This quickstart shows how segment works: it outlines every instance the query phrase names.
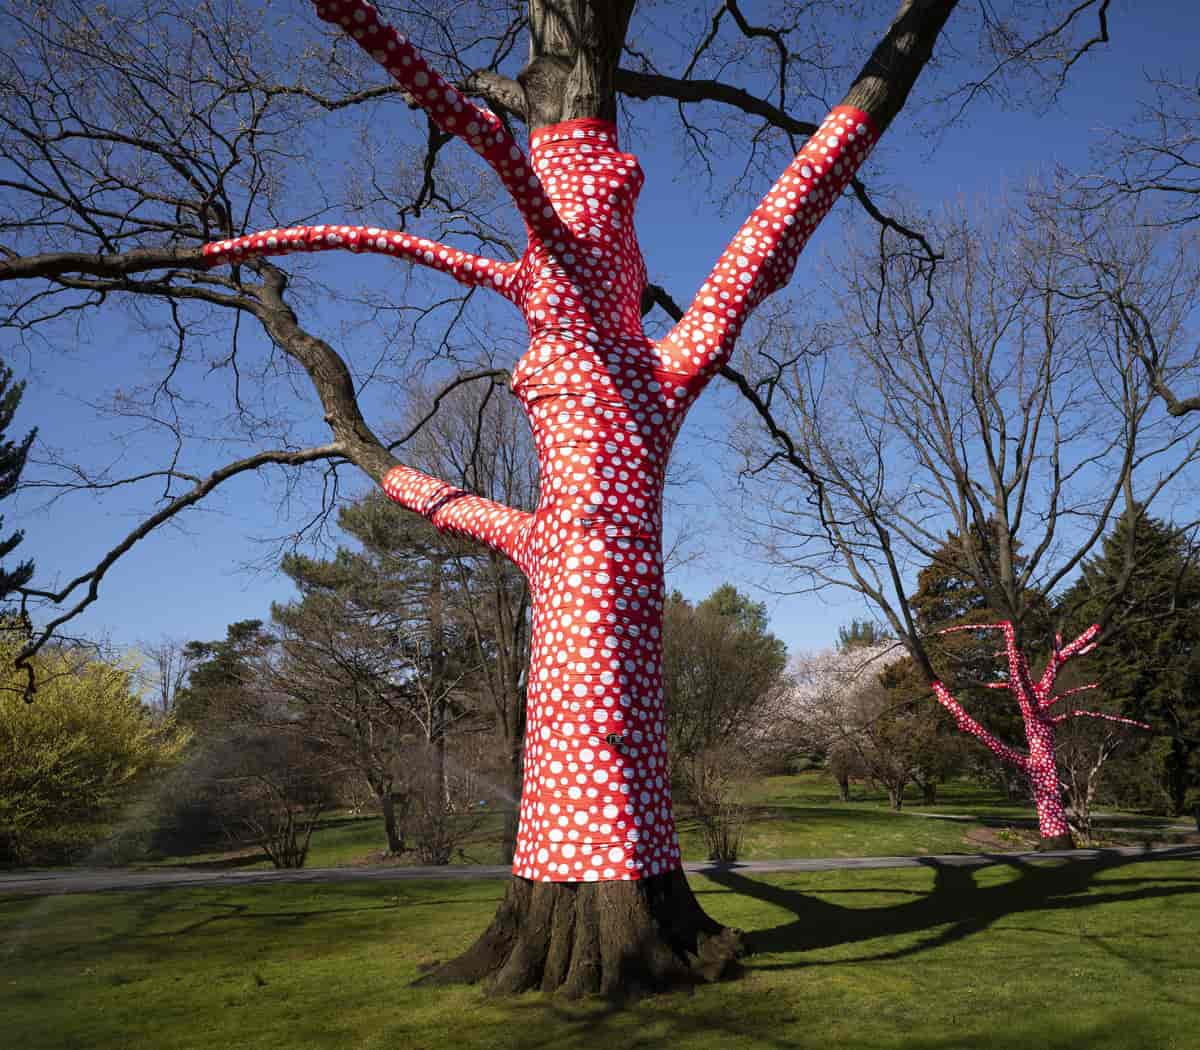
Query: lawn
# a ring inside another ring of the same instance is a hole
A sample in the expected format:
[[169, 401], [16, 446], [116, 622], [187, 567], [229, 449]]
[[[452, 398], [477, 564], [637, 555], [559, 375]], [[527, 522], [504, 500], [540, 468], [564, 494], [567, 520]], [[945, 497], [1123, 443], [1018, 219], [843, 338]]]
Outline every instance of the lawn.
[[[747, 798], [748, 818], [741, 859], [885, 856], [914, 856], [1031, 848], [1037, 841], [1030, 805], [1008, 802], [1003, 796], [964, 779], [943, 785], [937, 805], [927, 806], [908, 800], [900, 814], [888, 809], [885, 796], [857, 783], [848, 802], [839, 801], [835, 783], [821, 771], [766, 778], [754, 785]], [[378, 862], [384, 841], [379, 817], [336, 814], [324, 819], [313, 835], [307, 867], [320, 868]], [[473, 818], [479, 825], [462, 845], [454, 863], [501, 864], [502, 814], [494, 811]], [[1143, 841], [1149, 836], [1163, 843], [1182, 840], [1167, 827], [1174, 822], [1127, 813], [1104, 823], [1101, 845]], [[225, 854], [158, 858], [154, 864], [270, 868], [264, 855], [250, 849], [236, 856]], [[683, 806], [676, 812], [681, 844], [686, 860], [706, 860], [708, 855], [699, 826]], [[1126, 826], [1135, 822], [1145, 831], [1141, 837], [1131, 834]], [[411, 854], [403, 862], [416, 863]]]
[[510, 1000], [490, 1000], [478, 989], [410, 986], [421, 965], [460, 951], [483, 928], [505, 887], [498, 881], [280, 885], [0, 900], [0, 1013], [6, 1045], [25, 1050], [242, 1048], [246, 1050], [504, 1048], [790, 1048], [1047, 1050], [1200, 1049], [1200, 871], [1193, 860], [1090, 862], [1043, 866], [1000, 864], [973, 871], [929, 865], [919, 868], [691, 880], [705, 907], [717, 918], [745, 928], [754, 951], [741, 978], [686, 994], [654, 997], [619, 1009], [604, 1002], [569, 1004], [534, 994]]

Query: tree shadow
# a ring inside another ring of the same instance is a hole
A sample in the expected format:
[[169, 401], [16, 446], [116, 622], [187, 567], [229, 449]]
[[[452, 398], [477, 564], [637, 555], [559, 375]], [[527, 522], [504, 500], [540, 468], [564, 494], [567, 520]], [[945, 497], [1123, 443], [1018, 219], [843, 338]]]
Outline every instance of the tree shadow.
[[[905, 947], [838, 962], [899, 959], [958, 941], [988, 929], [996, 921], [1015, 914], [1076, 909], [1093, 905], [1200, 893], [1200, 876], [1155, 876], [1106, 879], [1102, 886], [1092, 886], [1099, 875], [1151, 860], [1179, 860], [1200, 858], [1200, 847], [1184, 846], [1147, 856], [1107, 854], [1059, 863], [1032, 862], [1018, 856], [995, 855], [983, 864], [964, 864], [924, 857], [917, 862], [935, 873], [933, 890], [901, 903], [872, 908], [845, 907], [815, 896], [751, 878], [732, 868], [706, 870], [705, 876], [726, 889], [790, 911], [796, 919], [770, 928], [745, 933], [746, 946], [752, 954], [801, 952], [900, 935], [936, 931]], [[974, 878], [979, 870], [1009, 866], [1018, 877], [996, 885], [982, 886]], [[770, 966], [773, 970], [832, 964], [802, 960]]]

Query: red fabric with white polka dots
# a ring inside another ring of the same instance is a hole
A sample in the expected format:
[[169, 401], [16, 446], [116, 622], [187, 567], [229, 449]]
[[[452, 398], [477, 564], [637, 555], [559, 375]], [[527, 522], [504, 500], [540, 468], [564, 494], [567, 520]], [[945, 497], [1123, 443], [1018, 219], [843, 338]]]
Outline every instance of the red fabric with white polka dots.
[[1073, 657], [1085, 654], [1094, 648], [1101, 629], [1099, 625], [1093, 624], [1065, 647], [1058, 642], [1040, 679], [1033, 679], [1026, 656], [1017, 648], [1015, 631], [1009, 622], [991, 624], [969, 624], [948, 629], [940, 633], [974, 632], [994, 630], [1004, 633], [1008, 674], [1004, 681], [990, 683], [990, 687], [1008, 691], [1016, 700], [1023, 719], [1028, 753], [1024, 754], [1003, 743], [967, 714], [943, 683], [934, 682], [932, 687], [936, 698], [953, 716], [959, 729], [979, 740], [1002, 760], [1023, 771], [1029, 778], [1042, 838], [1066, 835], [1069, 829], [1063, 805], [1056, 764], [1056, 726], [1070, 717], [1089, 717], [1145, 729], [1152, 728], [1145, 723], [1101, 712], [1076, 710], [1056, 715], [1049, 713], [1055, 704], [1066, 696], [1095, 687], [1089, 684], [1057, 696], [1054, 688], [1060, 668]]
[[345, 24], [418, 99], [443, 127], [472, 141], [463, 121], [489, 128], [484, 154], [511, 190], [529, 227], [529, 246], [518, 264], [502, 264], [388, 231], [342, 226], [267, 232], [211, 246], [214, 262], [328, 247], [387, 252], [443, 270], [465, 283], [494, 287], [518, 306], [530, 327], [530, 347], [514, 369], [513, 388], [529, 416], [539, 460], [541, 501], [534, 515], [517, 512], [400, 465], [383, 482], [387, 496], [445, 529], [486, 543], [510, 556], [531, 579], [533, 614], [524, 775], [514, 874], [528, 879], [562, 881], [634, 879], [679, 868], [680, 857], [671, 808], [662, 685], [662, 489], [668, 457], [686, 412], [727, 357], [752, 307], [790, 279], [799, 251], [876, 140], [864, 112], [837, 108], [739, 231], [679, 324], [658, 344], [645, 336], [639, 310], [647, 275], [634, 230], [635, 204], [644, 179], [635, 156], [620, 152], [612, 123], [585, 119], [537, 129], [532, 134], [529, 170], [517, 175], [524, 158], [491, 117], [450, 90], [399, 35], [379, 25], [373, 9], [358, 0], [321, 4], [322, 16]]

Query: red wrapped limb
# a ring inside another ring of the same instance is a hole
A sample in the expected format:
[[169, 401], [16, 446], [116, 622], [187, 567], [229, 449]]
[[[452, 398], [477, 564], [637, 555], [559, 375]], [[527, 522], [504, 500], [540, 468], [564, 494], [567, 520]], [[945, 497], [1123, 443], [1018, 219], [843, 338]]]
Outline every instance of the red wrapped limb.
[[512, 509], [405, 466], [396, 466], [385, 475], [382, 486], [389, 499], [427, 518], [439, 530], [483, 543], [502, 553], [524, 568], [522, 555], [527, 535], [533, 516], [529, 513]]
[[1131, 726], [1151, 731], [1152, 726], [1144, 722], [1106, 713], [1087, 710], [1077, 709], [1054, 716], [1049, 719], [1052, 723], [1057, 724], [1071, 718], [1080, 717], [1087, 717]]
[[317, 251], [342, 250], [383, 254], [407, 260], [448, 274], [464, 285], [490, 287], [506, 295], [517, 264], [501, 262], [443, 245], [435, 241], [402, 232], [374, 227], [339, 225], [318, 225], [271, 229], [228, 240], [205, 244], [203, 251], [211, 265], [234, 263], [255, 257]]
[[1076, 694], [1098, 688], [1099, 683], [1090, 683], [1085, 685], [1079, 686], [1058, 694], [1054, 694], [1041, 701], [1040, 706], [1043, 710], [1050, 707], [1059, 701]]
[[660, 344], [665, 366], [686, 374], [710, 376], [727, 361], [741, 328], [757, 304], [790, 281], [801, 249], [869, 153], [878, 137], [867, 114], [853, 107], [836, 106], [735, 235], [682, 318]]
[[935, 696], [940, 704], [950, 712], [960, 730], [973, 736], [1004, 761], [1020, 769], [1028, 771], [1029, 765], [1028, 758], [1017, 750], [1003, 743], [970, 716], [941, 681], [935, 681], [932, 686]]
[[1088, 717], [1148, 729], [1152, 727], [1135, 720], [1093, 711], [1075, 710], [1052, 717], [1046, 710], [1060, 699], [1095, 688], [1095, 683], [1070, 689], [1059, 695], [1053, 694], [1054, 683], [1060, 670], [1071, 658], [1092, 651], [1102, 628], [1094, 623], [1065, 647], [1056, 635], [1054, 650], [1040, 679], [1033, 681], [1026, 656], [1017, 647], [1015, 629], [1009, 621], [989, 624], [968, 624], [945, 629], [942, 634], [970, 631], [995, 630], [1003, 632], [1006, 642], [1005, 654], [1009, 668], [1007, 681], [988, 683], [988, 688], [1006, 688], [1017, 702], [1022, 715], [1028, 752], [1027, 756], [1002, 743], [970, 717], [940, 682], [934, 682], [932, 687], [939, 702], [953, 714], [959, 729], [976, 737], [1001, 759], [1022, 769], [1029, 776], [1042, 839], [1056, 839], [1069, 834], [1057, 773], [1055, 727], [1069, 718]]
[[365, 0], [314, 0], [317, 14], [323, 20], [340, 26], [361, 48], [373, 57], [412, 97], [442, 131], [466, 141], [493, 168], [509, 192], [530, 229], [543, 239], [561, 234], [561, 223], [521, 148], [494, 112], [475, 105], [431, 67], [403, 34], [381, 21], [377, 9]]

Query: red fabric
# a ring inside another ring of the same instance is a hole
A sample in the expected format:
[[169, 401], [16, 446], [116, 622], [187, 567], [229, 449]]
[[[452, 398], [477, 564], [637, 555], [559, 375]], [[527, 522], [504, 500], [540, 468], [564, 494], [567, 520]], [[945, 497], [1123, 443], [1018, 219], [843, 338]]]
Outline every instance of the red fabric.
[[533, 615], [524, 776], [514, 873], [529, 880], [580, 881], [640, 878], [679, 868], [680, 856], [671, 809], [662, 684], [662, 487], [671, 447], [688, 409], [725, 360], [751, 309], [790, 278], [800, 249], [875, 142], [866, 114], [843, 106], [833, 111], [733, 239], [679, 324], [658, 344], [645, 336], [639, 312], [647, 275], [633, 226], [636, 203], [644, 178], [636, 157], [619, 151], [615, 126], [591, 119], [535, 129], [528, 161], [492, 115], [473, 106], [436, 76], [403, 38], [379, 24], [373, 8], [359, 0], [320, 4], [321, 17], [343, 24], [410, 91], [444, 129], [467, 139], [500, 174], [526, 220], [530, 242], [519, 264], [502, 264], [387, 231], [345, 227], [268, 232], [210, 246], [214, 262], [329, 247], [387, 252], [446, 271], [465, 283], [494, 287], [519, 307], [530, 330], [530, 347], [514, 369], [513, 388], [528, 413], [539, 459], [541, 500], [535, 514], [520, 513], [399, 465], [382, 482], [387, 496], [446, 530], [479, 540], [509, 555], [531, 579]]

